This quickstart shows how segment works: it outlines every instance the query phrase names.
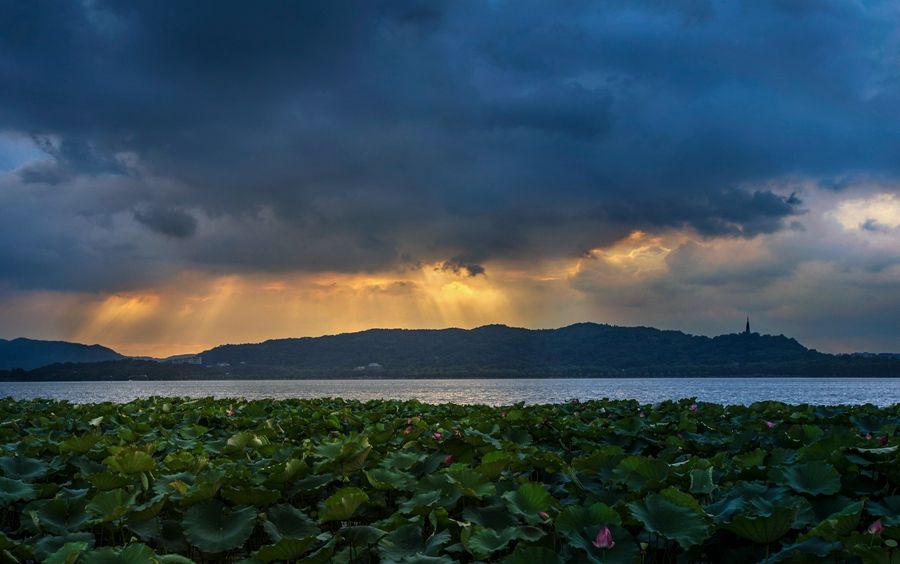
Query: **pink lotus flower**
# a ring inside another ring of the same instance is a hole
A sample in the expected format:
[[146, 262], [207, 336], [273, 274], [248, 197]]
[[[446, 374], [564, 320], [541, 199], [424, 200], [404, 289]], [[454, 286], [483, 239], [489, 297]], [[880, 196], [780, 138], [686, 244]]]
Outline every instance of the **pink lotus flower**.
[[872, 437], [871, 433], [867, 433], [864, 437], [867, 441], [871, 441], [873, 437]]
[[232, 409], [228, 409], [225, 413], [227, 417], [234, 417], [235, 415], [235, 411]]
[[875, 535], [880, 535], [884, 531], [884, 527], [880, 518], [871, 524], [867, 529], [868, 533]]
[[442, 433], [438, 432], [434, 432], [433, 434], [433, 438], [438, 441], [440, 441], [444, 438], [443, 437]]
[[454, 459], [454, 457], [452, 454], [448, 454], [443, 460], [444, 464], [448, 465], [453, 463]]
[[410, 425], [405, 428], [404, 433], [406, 435], [410, 434], [413, 430], [413, 427]]
[[538, 511], [538, 515], [541, 519], [545, 520], [549, 519], [549, 515], [545, 512], [544, 511], [540, 511], [539, 513]]
[[693, 403], [689, 406], [689, 410], [693, 412], [694, 412], [698, 411], [698, 407], [699, 407], [697, 403]]
[[774, 428], [776, 425], [774, 422], [770, 421], [766, 421], [766, 426], [770, 429]]
[[595, 539], [592, 543], [596, 548], [610, 549], [614, 548], [615, 544], [613, 540], [611, 532], [608, 527], [604, 527], [598, 531], [597, 535]]
[[502, 418], [506, 418], [508, 414], [507, 413], [506, 411], [501, 411], [501, 416]]
[[644, 411], [642, 409], [639, 413], [639, 417], [641, 418], [645, 418], [646, 415]]

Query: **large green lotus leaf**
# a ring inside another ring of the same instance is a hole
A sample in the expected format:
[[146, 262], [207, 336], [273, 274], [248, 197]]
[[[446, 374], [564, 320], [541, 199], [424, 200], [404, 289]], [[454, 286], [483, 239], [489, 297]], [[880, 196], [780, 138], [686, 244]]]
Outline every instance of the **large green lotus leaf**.
[[155, 466], [155, 461], [151, 455], [144, 451], [135, 449], [123, 449], [103, 460], [109, 468], [124, 474], [135, 474], [152, 471]]
[[830, 495], [840, 491], [841, 485], [840, 476], [832, 465], [818, 461], [814, 461], [801, 464], [796, 464], [780, 468], [773, 468], [770, 472], [770, 478], [773, 482], [786, 485], [798, 492], [814, 495]]
[[868, 502], [866, 510], [870, 514], [881, 518], [884, 525], [887, 526], [900, 525], [900, 495], [886, 497], [879, 501], [872, 501]]
[[288, 562], [296, 560], [304, 555], [314, 546], [320, 541], [314, 536], [302, 538], [292, 538], [286, 537], [282, 538], [274, 544], [262, 546], [259, 550], [253, 553], [253, 558], [262, 562], [283, 561]]
[[713, 471], [712, 466], [704, 469], [692, 469], [689, 474], [690, 478], [690, 483], [689, 492], [696, 494], [703, 494], [707, 495], [711, 493], [715, 487], [715, 484], [713, 478]]
[[188, 509], [183, 518], [184, 534], [189, 543], [205, 552], [214, 553], [226, 551], [241, 546], [249, 537], [252, 532], [256, 522], [257, 514], [255, 509], [251, 507], [235, 508], [226, 507], [223, 503], [217, 500], [210, 500], [195, 505]]
[[527, 546], [520, 544], [512, 554], [508, 556], [503, 560], [503, 564], [559, 564], [560, 560], [556, 552], [547, 548], [534, 546]]
[[665, 482], [669, 472], [669, 466], [666, 462], [639, 456], [630, 456], [621, 460], [613, 472], [614, 479], [624, 484], [631, 490], [638, 490], [654, 488]]
[[385, 468], [375, 468], [375, 469], [363, 471], [370, 484], [375, 488], [381, 490], [393, 490], [410, 491], [416, 488], [416, 480], [414, 476], [406, 472]]
[[463, 464], [452, 464], [447, 472], [447, 476], [463, 496], [478, 498], [478, 499], [495, 494], [495, 486], [484, 476], [477, 471]]
[[83, 555], [79, 561], [82, 564], [153, 564], [157, 559], [156, 555], [151, 548], [143, 544], [138, 543], [121, 548], [106, 547], [88, 552]]
[[356, 511], [359, 507], [369, 499], [367, 494], [361, 489], [353, 487], [347, 487], [339, 490], [323, 502], [320, 508], [319, 516], [319, 520], [323, 522], [332, 521], [340, 521], [349, 519]]
[[856, 529], [859, 524], [864, 504], [864, 500], [847, 505], [843, 510], [832, 514], [808, 532], [801, 537], [803, 538], [820, 537], [828, 541], [838, 541], [845, 535]]
[[36, 492], [34, 486], [23, 481], [0, 477], [0, 507], [17, 501], [30, 500], [36, 498]]
[[67, 543], [86, 543], [88, 548], [93, 547], [95, 540], [94, 535], [90, 533], [84, 532], [82, 533], [74, 533], [56, 536], [47, 535], [38, 537], [33, 544], [34, 555], [38, 560], [42, 561], [59, 550]]
[[466, 521], [490, 528], [499, 529], [515, 526], [519, 524], [516, 518], [509, 510], [505, 504], [494, 504], [487, 506], [470, 506], [465, 509], [462, 514], [462, 519]]
[[0, 457], [0, 469], [5, 477], [12, 479], [30, 482], [42, 478], [48, 474], [50, 470], [50, 465], [41, 460], [32, 458], [17, 456]]
[[771, 514], [764, 516], [740, 514], [733, 518], [730, 523], [725, 524], [724, 527], [741, 537], [760, 544], [769, 544], [781, 538], [790, 530], [798, 509], [790, 507], [777, 507]]
[[758, 448], [754, 450], [733, 456], [732, 461], [737, 468], [751, 468], [763, 466], [766, 455], [764, 450]]
[[621, 525], [621, 517], [614, 509], [602, 503], [596, 503], [588, 507], [574, 505], [565, 507], [555, 518], [555, 525], [558, 531], [564, 535], [580, 535], [584, 528], [596, 530], [607, 525]]
[[[424, 552], [425, 548], [425, 544], [422, 537], [423, 533], [422, 527], [416, 524], [408, 524], [400, 527], [386, 535], [378, 544], [379, 555], [382, 562], [391, 563], [405, 561], [405, 559]], [[446, 538], [445, 542], [449, 539], [449, 535], [444, 531]]]
[[278, 500], [282, 496], [280, 491], [262, 487], [250, 486], [242, 487], [226, 486], [221, 491], [221, 496], [225, 499], [239, 505], [251, 505], [259, 507], [270, 505]]
[[156, 557], [156, 562], [159, 564], [195, 564], [192, 560], [186, 557], [180, 555], [174, 554], [169, 554], [165, 555], [160, 555]]
[[482, 457], [481, 462], [477, 468], [478, 472], [490, 479], [496, 479], [504, 469], [518, 461], [517, 457], [513, 454], [505, 451], [498, 450], [489, 452]]
[[382, 466], [388, 469], [406, 471], [425, 460], [426, 456], [425, 454], [404, 450], [392, 452], [383, 459]]
[[677, 542], [683, 547], [687, 548], [702, 543], [709, 535], [709, 527], [705, 518], [697, 514], [695, 510], [682, 506], [658, 494], [651, 494], [642, 500], [630, 503], [628, 507], [635, 518], [643, 523], [647, 530]]
[[131, 509], [129, 516], [129, 520], [135, 522], [150, 519], [158, 515], [168, 502], [168, 498], [164, 495], [157, 495], [142, 504], [136, 505]]
[[96, 489], [103, 490], [110, 490], [127, 486], [135, 481], [130, 477], [121, 475], [121, 474], [109, 472], [101, 472], [87, 475], [86, 478]]
[[90, 434], [71, 436], [59, 442], [59, 450], [61, 454], [69, 453], [82, 454], [91, 450], [101, 439], [102, 435], [95, 433], [88, 433]]
[[544, 519], [538, 514], [548, 510], [553, 500], [553, 498], [543, 485], [529, 482], [521, 485], [517, 490], [507, 492], [502, 496], [509, 511], [517, 515], [524, 517], [527, 522], [534, 523], [541, 523]]
[[134, 502], [137, 492], [129, 493], [122, 489], [117, 489], [108, 491], [101, 492], [94, 496], [90, 503], [87, 504], [86, 510], [91, 513], [98, 516], [102, 522], [110, 522], [121, 518], [134, 506]]
[[160, 548], [168, 552], [180, 552], [188, 549], [188, 543], [185, 537], [183, 525], [180, 520], [170, 519], [162, 519], [159, 525], [159, 535], [154, 539]]
[[226, 442], [227, 447], [232, 450], [257, 449], [269, 444], [269, 440], [264, 436], [247, 431], [241, 431], [230, 437]]
[[268, 482], [281, 484], [292, 481], [299, 476], [305, 474], [309, 471], [309, 467], [303, 460], [296, 458], [292, 458], [286, 461], [278, 463], [266, 468], [265, 471], [268, 476]]
[[279, 541], [282, 537], [301, 538], [319, 535], [319, 530], [314, 521], [301, 510], [291, 505], [285, 504], [281, 504], [270, 507], [266, 512], [266, 520], [263, 527], [273, 542]]
[[496, 552], [507, 547], [510, 542], [519, 538], [519, 531], [518, 527], [510, 527], [499, 531], [475, 525], [466, 531], [467, 535], [464, 535], [463, 544], [468, 551], [477, 559], [486, 559]]
[[88, 550], [88, 542], [69, 542], [65, 544], [59, 549], [45, 559], [43, 564], [74, 564], [84, 551]]
[[829, 542], [821, 538], [815, 537], [788, 546], [776, 553], [769, 556], [767, 561], [772, 563], [785, 562], [802, 562], [807, 563], [827, 562], [825, 558], [841, 547], [841, 543]]
[[681, 491], [674, 487], [667, 487], [659, 492], [662, 496], [679, 505], [693, 510], [699, 515], [706, 516], [707, 514], [698, 501], [691, 494]]
[[55, 534], [64, 535], [82, 528], [90, 521], [90, 516], [85, 507], [86, 503], [83, 499], [63, 498], [56, 498], [51, 500], [40, 500], [32, 502], [25, 507], [24, 513], [33, 517], [28, 520], [23, 520], [23, 524], [29, 529], [33, 529], [37, 526], [42, 531], [46, 531]]

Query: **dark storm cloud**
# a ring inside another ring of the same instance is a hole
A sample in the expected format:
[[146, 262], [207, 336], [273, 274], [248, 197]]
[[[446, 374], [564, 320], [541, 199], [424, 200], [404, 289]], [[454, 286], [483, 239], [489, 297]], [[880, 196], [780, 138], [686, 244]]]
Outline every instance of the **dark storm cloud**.
[[[244, 270], [368, 270], [401, 266], [407, 259], [451, 263], [462, 255], [473, 268], [496, 258], [525, 259], [577, 254], [616, 240], [633, 229], [692, 228], [709, 237], [751, 237], [784, 229], [801, 210], [798, 199], [767, 189], [773, 179], [801, 175], [841, 189], [843, 179], [857, 175], [895, 178], [900, 165], [896, 17], [891, 3], [811, 2], [800, 0], [563, 3], [466, 1], [439, 4], [421, 1], [272, 3], [128, 1], [22, 2], [0, 1], [0, 129], [32, 136], [49, 158], [19, 166], [13, 180], [29, 187], [28, 210], [54, 200], [53, 211], [23, 233], [10, 231], [13, 220], [0, 225], [4, 249], [49, 248], [43, 255], [0, 254], [3, 279], [15, 285], [59, 287], [68, 279], [103, 288], [137, 282], [161, 264]], [[124, 272], [70, 275], [99, 256]], [[0, 194], [0, 219], [17, 213], [19, 187]], [[79, 239], [82, 221], [90, 221], [92, 239]], [[103, 178], [103, 191], [90, 187], [95, 178]], [[170, 236], [161, 243], [147, 229]], [[77, 192], [77, 206], [66, 203]]]
[[189, 213], [182, 210], [157, 207], [153, 207], [144, 210], [135, 210], [134, 217], [137, 221], [153, 231], [174, 238], [190, 238], [197, 230], [197, 219]]

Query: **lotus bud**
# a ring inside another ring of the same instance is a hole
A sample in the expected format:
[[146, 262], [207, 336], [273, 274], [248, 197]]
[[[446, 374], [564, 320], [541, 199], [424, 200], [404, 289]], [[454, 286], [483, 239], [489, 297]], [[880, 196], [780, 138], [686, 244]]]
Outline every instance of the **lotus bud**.
[[774, 428], [776, 425], [774, 422], [770, 421], [766, 421], [766, 426], [770, 429]]
[[599, 530], [595, 539], [592, 543], [595, 547], [605, 549], [610, 549], [614, 548], [615, 544], [610, 529], [606, 526]]
[[882, 523], [881, 519], [878, 519], [872, 523], [867, 529], [868, 533], [875, 535], [880, 535], [884, 531], [884, 527]]

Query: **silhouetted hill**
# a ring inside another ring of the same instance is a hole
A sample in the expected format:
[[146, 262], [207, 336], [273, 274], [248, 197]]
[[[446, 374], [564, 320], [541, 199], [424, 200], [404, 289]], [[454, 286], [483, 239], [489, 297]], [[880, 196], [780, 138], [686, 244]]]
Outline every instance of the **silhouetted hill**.
[[59, 341], [34, 340], [25, 338], [19, 338], [11, 340], [0, 339], [0, 369], [7, 370], [18, 368], [28, 370], [51, 364], [69, 362], [76, 363], [89, 362], [97, 362], [123, 359], [122, 355], [108, 348], [98, 345], [88, 345]]
[[379, 329], [322, 337], [272, 340], [257, 344], [223, 345], [201, 353], [202, 365], [174, 364], [132, 359], [86, 364], [56, 364], [29, 371], [0, 372], [0, 380], [130, 380], [328, 378], [594, 377], [605, 376], [740, 376], [745, 375], [852, 376], [900, 376], [900, 360], [889, 356], [830, 355], [807, 349], [792, 338], [748, 333], [724, 335], [713, 338], [645, 327], [623, 327], [583, 323], [557, 329], [533, 330], [494, 325], [474, 329], [414, 330]]
[[669, 365], [698, 365], [804, 360], [816, 355], [795, 341], [786, 337], [739, 334], [711, 338], [644, 327], [621, 327], [588, 323], [582, 323], [558, 329], [536, 330], [490, 325], [470, 330], [456, 329], [432, 330], [376, 329], [361, 332], [311, 338], [272, 340], [257, 344], [223, 345], [201, 353], [204, 365], [228, 364], [293, 366], [311, 369], [350, 369], [375, 363], [388, 370], [452, 369], [486, 369], [605, 368], [622, 369]]

